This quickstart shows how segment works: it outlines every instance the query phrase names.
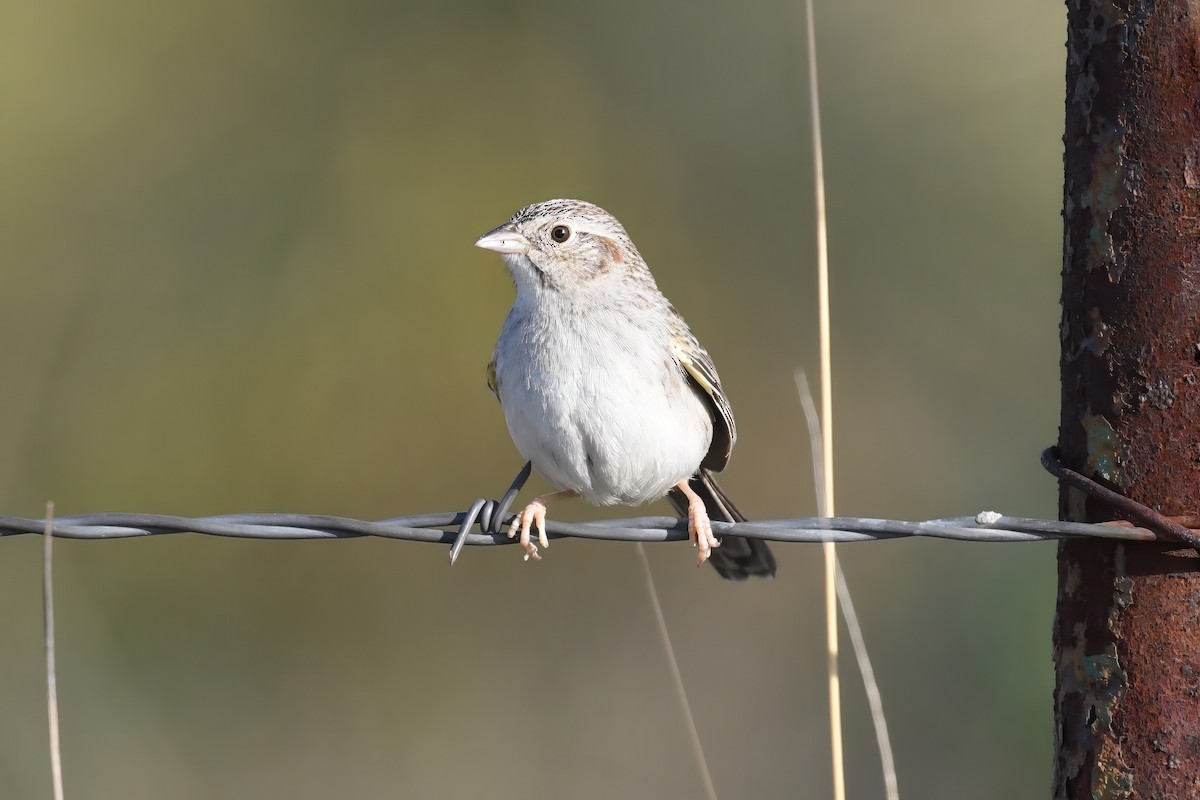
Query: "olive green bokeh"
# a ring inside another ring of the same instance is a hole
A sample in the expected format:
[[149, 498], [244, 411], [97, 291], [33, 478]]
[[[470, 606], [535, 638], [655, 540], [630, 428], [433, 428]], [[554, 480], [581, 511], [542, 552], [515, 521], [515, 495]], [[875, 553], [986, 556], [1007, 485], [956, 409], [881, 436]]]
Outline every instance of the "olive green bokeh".
[[[47, 498], [64, 514], [108, 510], [195, 514], [280, 510], [371, 517], [459, 508], [479, 494], [499, 494], [520, 464], [482, 373], [513, 292], [499, 258], [470, 244], [523, 204], [560, 195], [593, 200], [621, 218], [669, 295], [714, 356], [738, 414], [740, 443], [723, 484], [753, 517], [813, 514], [809, 449], [791, 372], [816, 367], [814, 232], [802, 8], [796, 4], [368, 3], [13, 2], [0, 10], [0, 512], [38, 517]], [[630, 545], [559, 542], [534, 566], [509, 548], [469, 550], [451, 571], [442, 547], [394, 542], [243, 542], [179, 535], [155, 540], [57, 544], [60, 678], [67, 793], [93, 798], [698, 797], [701, 787]], [[1042, 3], [950, 3], [821, 3], [817, 10], [832, 248], [838, 498], [841, 513], [916, 519], [995, 510], [1052, 517], [1055, 494], [1036, 457], [1056, 432], [1063, 9]], [[894, 542], [841, 549], [882, 686], [905, 797], [1029, 798], [1045, 792], [1051, 756], [1052, 546]], [[692, 703], [721, 797], [829, 797], [818, 548], [780, 545], [777, 581], [733, 586], [695, 569], [684, 545], [649, 548]], [[41, 654], [39, 539], [0, 540], [4, 655], [0, 659], [0, 797], [49, 798]], [[858, 680], [848, 659], [845, 694], [850, 796], [881, 797], [878, 762]], [[576, 520], [613, 511], [566, 505], [558, 513]]]

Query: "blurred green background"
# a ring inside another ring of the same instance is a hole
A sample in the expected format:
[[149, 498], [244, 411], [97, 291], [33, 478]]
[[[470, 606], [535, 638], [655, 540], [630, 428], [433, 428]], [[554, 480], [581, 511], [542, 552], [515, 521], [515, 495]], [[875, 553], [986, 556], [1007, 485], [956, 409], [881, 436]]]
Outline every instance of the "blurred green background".
[[[461, 508], [477, 495], [499, 495], [520, 464], [483, 372], [513, 292], [500, 259], [470, 245], [522, 205], [551, 197], [588, 198], [618, 215], [719, 366], [739, 418], [739, 448], [722, 483], [753, 517], [814, 514], [810, 456], [792, 370], [816, 370], [813, 186], [800, 4], [459, 2], [16, 3], [0, 6], [0, 513], [39, 516], [50, 498], [62, 514], [115, 510], [193, 515], [253, 511], [317, 512], [369, 518]], [[695, 797], [702, 792], [632, 546], [569, 541], [532, 566], [512, 548], [469, 550], [451, 571], [444, 547], [384, 541], [254, 542], [177, 537], [57, 545], [60, 681], [67, 794], [90, 798]], [[833, 267], [838, 511], [919, 520], [989, 510], [1053, 517], [1054, 489], [1036, 456], [1056, 435], [1064, 14], [1058, 3], [819, 3], [817, 7]], [[892, 542], [841, 549], [881, 684], [906, 798], [1041, 797], [1051, 763], [1053, 546]], [[702, 738], [721, 797], [829, 797], [819, 547], [780, 545], [777, 581], [733, 586], [695, 568], [685, 545], [649, 548]], [[39, 538], [0, 540], [0, 798], [49, 798], [41, 647]], [[858, 678], [848, 658], [844, 686], [851, 797], [882, 797], [877, 755]], [[572, 520], [599, 514], [579, 503], [559, 512]]]

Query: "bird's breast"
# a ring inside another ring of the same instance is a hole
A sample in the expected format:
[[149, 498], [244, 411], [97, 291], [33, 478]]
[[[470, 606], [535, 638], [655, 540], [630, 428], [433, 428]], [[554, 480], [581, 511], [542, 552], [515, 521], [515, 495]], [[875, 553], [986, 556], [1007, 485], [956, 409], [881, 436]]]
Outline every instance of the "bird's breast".
[[670, 487], [694, 473], [707, 451], [712, 435], [712, 422], [706, 406], [695, 393], [669, 352], [669, 333], [652, 318], [638, 319], [618, 310], [598, 308], [513, 309], [502, 331], [495, 356], [499, 393], [513, 442], [544, 478], [556, 487], [575, 490], [592, 503], [642, 503], [662, 496]]

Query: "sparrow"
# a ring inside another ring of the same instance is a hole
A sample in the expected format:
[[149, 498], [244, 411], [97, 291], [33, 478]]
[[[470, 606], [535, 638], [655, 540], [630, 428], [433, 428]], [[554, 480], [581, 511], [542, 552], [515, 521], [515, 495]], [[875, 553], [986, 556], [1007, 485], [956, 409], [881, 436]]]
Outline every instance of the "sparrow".
[[541, 548], [548, 548], [544, 519], [551, 503], [575, 496], [595, 505], [640, 505], [666, 496], [680, 514], [687, 514], [689, 539], [698, 552], [698, 566], [708, 560], [723, 578], [774, 577], [776, 562], [765, 541], [729, 536], [720, 541], [712, 534], [711, 519], [737, 523], [746, 519], [713, 478], [729, 461], [737, 436], [732, 410], [712, 360], [679, 313], [662, 294], [637, 248], [616, 218], [595, 205], [578, 200], [556, 199], [529, 205], [476, 241], [476, 246], [502, 254], [515, 287], [515, 301], [506, 318], [487, 369], [487, 385], [500, 402], [514, 446], [556, 491], [533, 499], [514, 519], [507, 535], [519, 538], [527, 559], [542, 559], [530, 533], [536, 527]]

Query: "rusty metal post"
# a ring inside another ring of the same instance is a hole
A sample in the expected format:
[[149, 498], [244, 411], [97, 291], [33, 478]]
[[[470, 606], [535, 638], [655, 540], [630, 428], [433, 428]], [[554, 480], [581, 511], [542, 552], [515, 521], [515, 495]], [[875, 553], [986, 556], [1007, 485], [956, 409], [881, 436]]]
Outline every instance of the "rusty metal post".
[[[1063, 462], [1168, 515], [1200, 514], [1200, 0], [1068, 0], [1062, 351], [1062, 409], [1059, 446]], [[1200, 561], [1190, 549], [1154, 545], [1077, 541], [1060, 545], [1054, 652], [1056, 664], [1054, 798], [1063, 800], [1200, 798]], [[1113, 511], [1065, 487], [1060, 494], [1061, 519], [1096, 521], [1114, 518]]]

